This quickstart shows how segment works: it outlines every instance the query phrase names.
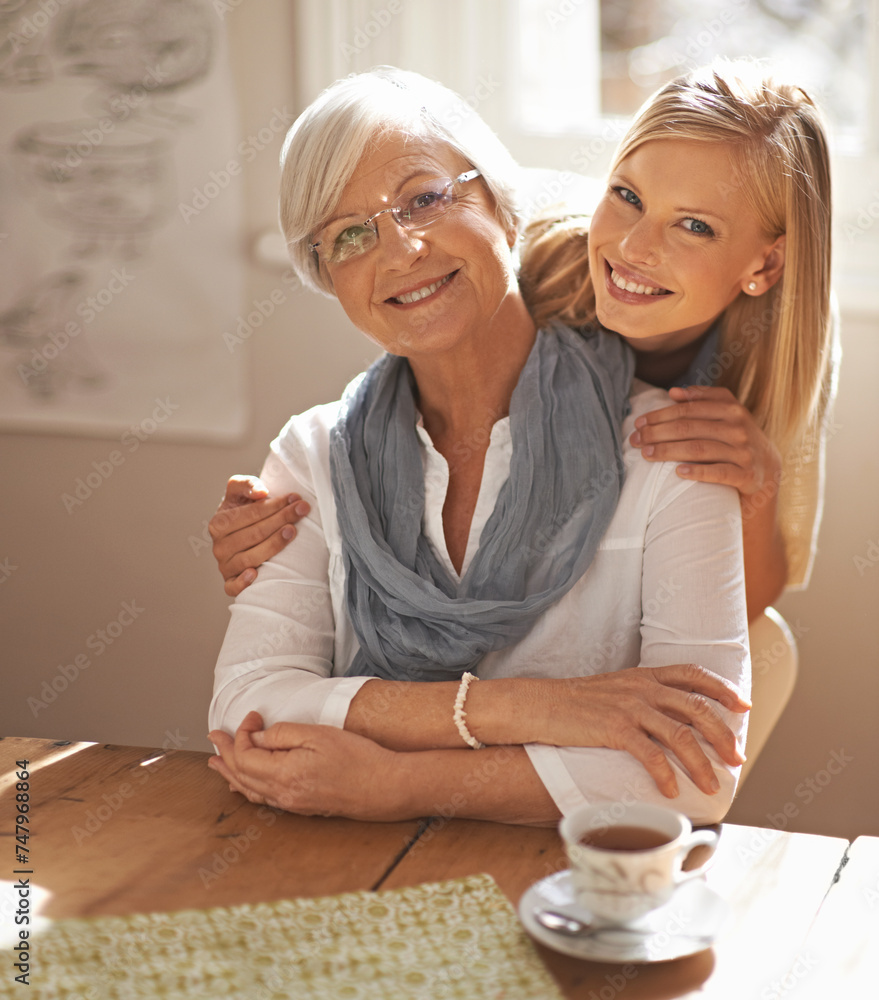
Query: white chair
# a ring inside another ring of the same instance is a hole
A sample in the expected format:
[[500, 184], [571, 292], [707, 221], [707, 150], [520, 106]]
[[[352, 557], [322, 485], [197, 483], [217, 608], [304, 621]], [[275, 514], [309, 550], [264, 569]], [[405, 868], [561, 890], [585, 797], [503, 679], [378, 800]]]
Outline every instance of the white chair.
[[753, 622], [749, 628], [752, 669], [752, 708], [750, 713], [745, 753], [747, 760], [742, 769], [738, 787], [744, 782], [782, 713], [794, 688], [798, 669], [798, 655], [795, 639], [787, 623], [775, 609], [770, 607]]

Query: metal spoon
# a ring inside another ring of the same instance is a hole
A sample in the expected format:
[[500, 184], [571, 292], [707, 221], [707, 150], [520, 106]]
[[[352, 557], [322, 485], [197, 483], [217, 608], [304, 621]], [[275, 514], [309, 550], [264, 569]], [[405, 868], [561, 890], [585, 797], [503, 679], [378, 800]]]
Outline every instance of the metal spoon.
[[646, 932], [635, 928], [618, 925], [590, 924], [568, 915], [557, 911], [544, 909], [534, 909], [533, 914], [538, 923], [550, 930], [572, 937], [609, 931], [628, 933], [644, 937]]
[[[535, 908], [533, 914], [537, 922], [548, 929], [571, 937], [592, 936], [607, 932], [617, 934], [631, 934], [643, 939], [651, 936], [652, 931], [616, 924], [590, 924], [564, 913], [552, 910]], [[675, 936], [709, 944], [713, 941], [713, 937], [709, 935], [692, 934], [684, 932], [677, 932]]]

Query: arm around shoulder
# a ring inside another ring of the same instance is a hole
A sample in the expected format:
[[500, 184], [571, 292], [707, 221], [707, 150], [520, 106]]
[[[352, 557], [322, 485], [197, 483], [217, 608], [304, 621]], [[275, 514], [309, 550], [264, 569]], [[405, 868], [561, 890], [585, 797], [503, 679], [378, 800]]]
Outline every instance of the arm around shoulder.
[[217, 664], [210, 716], [211, 727], [234, 733], [249, 710], [260, 711], [268, 725], [280, 720], [342, 725], [351, 698], [366, 678], [333, 677], [341, 638], [337, 633], [330, 581], [330, 547], [323, 521], [332, 516], [332, 502], [322, 478], [320, 435], [326, 437], [332, 416], [331, 408], [318, 408], [291, 421], [275, 441], [260, 477], [272, 494], [297, 493], [310, 503], [310, 514], [300, 522], [297, 543], [272, 558], [261, 569], [258, 579], [239, 596], [230, 609], [230, 621]]

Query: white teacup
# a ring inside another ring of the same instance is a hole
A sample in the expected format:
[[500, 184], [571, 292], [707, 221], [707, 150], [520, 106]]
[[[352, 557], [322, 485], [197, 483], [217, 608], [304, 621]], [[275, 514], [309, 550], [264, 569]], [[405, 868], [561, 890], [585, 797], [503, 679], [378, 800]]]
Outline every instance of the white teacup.
[[679, 884], [704, 874], [707, 862], [696, 869], [684, 871], [682, 866], [690, 851], [698, 845], [716, 846], [718, 834], [710, 829], [693, 831], [689, 818], [671, 809], [651, 804], [621, 802], [582, 807], [562, 819], [560, 829], [570, 863], [571, 877], [577, 902], [598, 920], [609, 923], [622, 923], [633, 920], [665, 904]]

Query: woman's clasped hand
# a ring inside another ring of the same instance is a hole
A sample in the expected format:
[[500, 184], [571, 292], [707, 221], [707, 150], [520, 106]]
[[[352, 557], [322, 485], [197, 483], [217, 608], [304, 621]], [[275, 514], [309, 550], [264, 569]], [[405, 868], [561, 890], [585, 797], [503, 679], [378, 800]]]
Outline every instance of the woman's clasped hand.
[[[735, 714], [747, 711], [751, 706], [727, 680], [690, 663], [657, 668], [640, 668], [584, 677], [537, 681], [504, 691], [501, 681], [485, 683], [468, 714], [471, 730], [495, 746], [505, 747], [532, 742], [558, 746], [570, 745], [613, 748], [627, 752], [640, 762], [665, 797], [678, 795], [677, 779], [667, 753], [675, 755], [702, 793], [713, 795], [720, 787], [711, 762], [696, 734], [732, 768], [745, 762], [737, 741], [715, 705]], [[220, 754], [211, 764], [235, 789], [255, 801], [306, 814], [341, 815], [360, 820], [412, 815], [405, 801], [393, 802], [395, 794], [404, 799], [409, 790], [403, 778], [416, 759], [411, 752], [384, 746], [367, 737], [330, 726], [313, 726], [281, 722], [264, 730], [262, 718], [255, 711], [247, 716], [233, 739], [219, 730], [209, 734]], [[510, 714], [513, 698], [523, 693], [527, 698], [528, 713]], [[485, 711], [486, 700], [497, 697], [487, 689], [500, 687], [499, 702]], [[457, 746], [459, 740], [450, 735], [450, 746]]]
[[219, 730], [209, 734], [219, 753], [208, 764], [229, 782], [230, 789], [244, 794], [249, 800], [304, 815], [342, 816], [362, 820], [390, 820], [407, 818], [405, 808], [401, 813], [392, 796], [402, 788], [397, 780], [389, 783], [396, 754], [369, 739], [336, 727], [283, 722], [263, 730], [263, 720], [257, 712], [249, 712], [233, 737]]

